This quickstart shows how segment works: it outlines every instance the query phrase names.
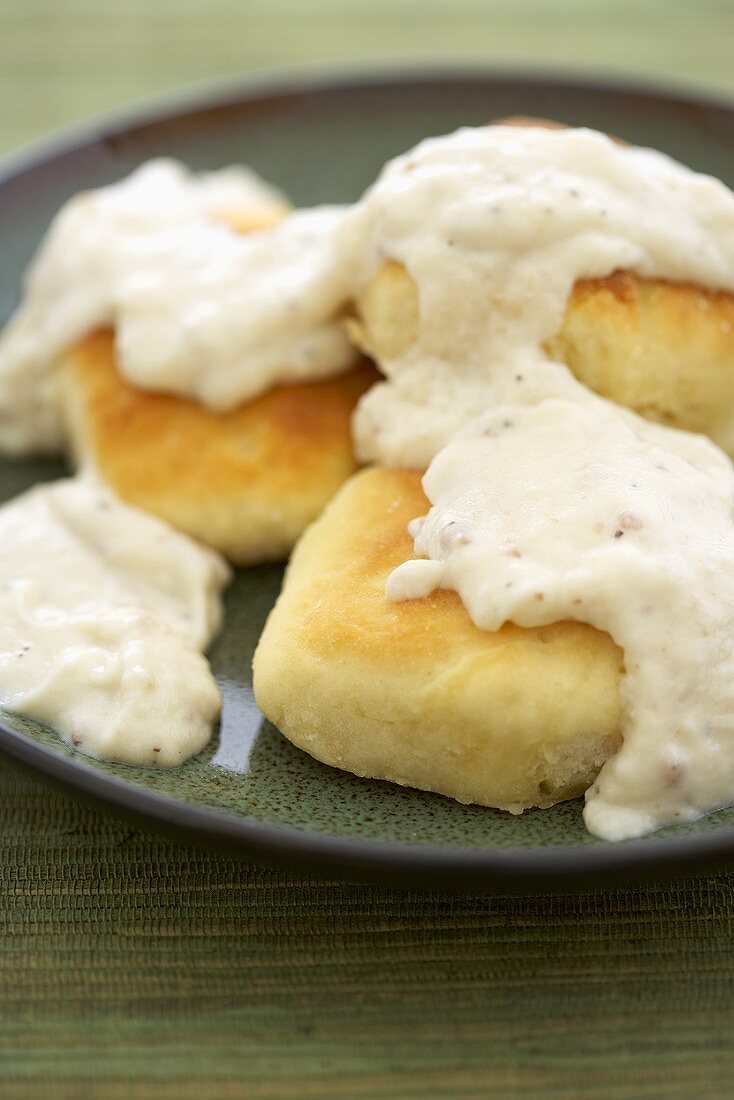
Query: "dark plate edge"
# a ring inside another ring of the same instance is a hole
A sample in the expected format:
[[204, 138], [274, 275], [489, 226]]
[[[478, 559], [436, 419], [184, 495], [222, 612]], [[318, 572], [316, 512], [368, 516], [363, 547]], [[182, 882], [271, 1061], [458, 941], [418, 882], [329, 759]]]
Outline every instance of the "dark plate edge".
[[669, 84], [641, 78], [606, 76], [590, 70], [587, 76], [581, 66], [569, 74], [565, 69], [532, 67], [524, 71], [512, 66], [491, 65], [469, 59], [466, 64], [430, 60], [395, 64], [364, 62], [343, 67], [314, 63], [255, 71], [248, 75], [205, 81], [142, 99], [126, 106], [113, 108], [56, 130], [53, 134], [30, 143], [0, 158], [0, 183], [49, 160], [95, 142], [103, 142], [121, 137], [131, 130], [159, 126], [192, 114], [221, 110], [264, 98], [284, 99], [345, 90], [366, 90], [381, 87], [445, 83], [481, 84], [488, 81], [512, 83], [525, 87], [550, 86], [571, 91], [660, 99], [673, 106], [719, 112], [729, 117], [734, 109], [734, 101], [692, 83]]
[[468, 887], [478, 892], [528, 892], [596, 889], [658, 877], [726, 870], [734, 860], [734, 829], [728, 828], [709, 834], [580, 847], [537, 847], [477, 850], [359, 840], [265, 823], [180, 801], [96, 771], [80, 758], [68, 758], [0, 723], [0, 753], [68, 794], [77, 794], [97, 807], [157, 831], [217, 850], [226, 849], [248, 861], [277, 865], [292, 871], [317, 872], [322, 876], [442, 890]]
[[[524, 892], [596, 889], [615, 884], [728, 869], [734, 861], [734, 827], [699, 835], [584, 847], [551, 847], [472, 850], [349, 839], [268, 824], [175, 800], [94, 770], [80, 760], [66, 758], [0, 722], [0, 753], [68, 793], [81, 794], [87, 802], [144, 826], [215, 849], [225, 848], [255, 862], [350, 880], [363, 880], [440, 890], [469, 887], [478, 892]], [[218, 81], [159, 96], [64, 129], [59, 135], [30, 145], [0, 161], [0, 184], [91, 143], [111, 141], [135, 129], [157, 126], [188, 115], [223, 109], [267, 96], [280, 99], [351, 89], [443, 83], [513, 83], [527, 88], [540, 85], [581, 92], [658, 98], [670, 105], [719, 113], [731, 120], [734, 103], [699, 90], [623, 78], [585, 77], [578, 69], [571, 77], [554, 70], [534, 69], [522, 73], [510, 68], [424, 62], [413, 65], [350, 66], [349, 70], [307, 66]]]

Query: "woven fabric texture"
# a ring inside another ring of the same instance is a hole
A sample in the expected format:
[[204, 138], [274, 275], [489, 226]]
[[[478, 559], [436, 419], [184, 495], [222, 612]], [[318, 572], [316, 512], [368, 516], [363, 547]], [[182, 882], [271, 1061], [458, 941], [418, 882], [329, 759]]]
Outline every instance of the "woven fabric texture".
[[0, 769], [0, 1015], [0, 1094], [4, 1097], [385, 1097], [728, 1097], [734, 1078], [734, 880], [726, 876], [630, 890], [566, 896], [493, 898], [428, 894], [303, 879], [167, 842], [104, 817], [3, 765]]

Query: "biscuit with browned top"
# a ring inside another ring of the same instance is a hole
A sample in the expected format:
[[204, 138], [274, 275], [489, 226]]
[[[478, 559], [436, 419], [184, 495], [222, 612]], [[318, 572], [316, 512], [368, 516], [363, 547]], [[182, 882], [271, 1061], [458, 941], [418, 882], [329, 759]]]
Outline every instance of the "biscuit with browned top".
[[354, 475], [301, 540], [291, 560], [281, 596], [269, 618], [254, 658], [254, 691], [261, 710], [294, 744], [327, 764], [366, 776], [446, 794], [460, 801], [519, 811], [532, 806], [547, 806], [583, 792], [621, 742], [619, 686], [623, 655], [609, 636], [585, 624], [568, 621], [532, 630], [508, 624], [494, 634], [475, 627], [456, 592], [441, 589], [426, 598], [395, 603], [385, 597], [385, 582], [390, 570], [414, 554], [406, 523], [428, 509], [417, 472], [373, 468]]

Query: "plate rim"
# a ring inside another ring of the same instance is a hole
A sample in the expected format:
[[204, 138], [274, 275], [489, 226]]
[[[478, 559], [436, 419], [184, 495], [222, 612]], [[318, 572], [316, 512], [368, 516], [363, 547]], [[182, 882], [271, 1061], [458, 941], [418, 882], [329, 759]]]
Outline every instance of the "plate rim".
[[[276, 824], [182, 800], [97, 770], [81, 757], [68, 757], [5, 724], [0, 717], [0, 754], [37, 775], [101, 808], [133, 819], [139, 823], [215, 849], [225, 848], [253, 861], [347, 878], [440, 889], [472, 886], [473, 890], [525, 892], [591, 888], [672, 875], [721, 869], [734, 859], [734, 826], [698, 834], [589, 845], [514, 846], [503, 848], [469, 848], [365, 839]], [[713, 111], [734, 122], [734, 99], [696, 89], [625, 77], [573, 74], [533, 67], [523, 70], [472, 62], [464, 64], [431, 61], [405, 65], [296, 66], [189, 86], [97, 115], [26, 146], [0, 159], [0, 185], [74, 152], [150, 126], [157, 126], [192, 115], [263, 100], [411, 85], [507, 83], [523, 87], [542, 86], [561, 90], [660, 99], [669, 105]]]
[[67, 756], [0, 722], [0, 754], [44, 780], [108, 812], [169, 835], [221, 851], [222, 847], [258, 864], [276, 864], [291, 870], [310, 871], [334, 877], [440, 889], [470, 886], [480, 892], [529, 892], [592, 889], [633, 882], [677, 875], [684, 869], [697, 874], [726, 867], [734, 853], [734, 827], [727, 827], [704, 834], [588, 845], [559, 845], [494, 848], [468, 848], [341, 837], [329, 833], [266, 822], [176, 798], [98, 771], [81, 757]]
[[734, 95], [713, 91], [693, 81], [666, 82], [659, 79], [575, 68], [570, 74], [559, 66], [520, 66], [492, 64], [468, 57], [465, 63], [436, 58], [391, 62], [357, 61], [346, 64], [323, 64], [318, 61], [256, 70], [252, 73], [198, 81], [109, 108], [62, 126], [0, 156], [0, 184], [53, 158], [67, 155], [87, 145], [120, 137], [134, 129], [163, 125], [189, 114], [231, 108], [267, 96], [281, 98], [403, 85], [503, 82], [528, 87], [540, 85], [576, 92], [657, 98], [669, 104], [719, 112], [730, 117], [734, 111]]

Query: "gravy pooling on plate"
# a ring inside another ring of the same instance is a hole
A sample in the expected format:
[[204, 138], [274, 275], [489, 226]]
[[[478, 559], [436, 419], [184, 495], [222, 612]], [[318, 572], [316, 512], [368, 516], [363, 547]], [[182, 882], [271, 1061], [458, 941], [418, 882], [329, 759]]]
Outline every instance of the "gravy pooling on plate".
[[219, 628], [222, 615], [220, 595], [231, 574], [223, 559], [154, 518], [124, 504], [91, 477], [85, 476], [38, 486], [0, 508], [0, 699], [4, 707], [51, 725], [63, 739], [91, 756], [133, 764], [170, 766], [181, 762], [207, 745], [222, 700], [208, 664], [201, 654]]

